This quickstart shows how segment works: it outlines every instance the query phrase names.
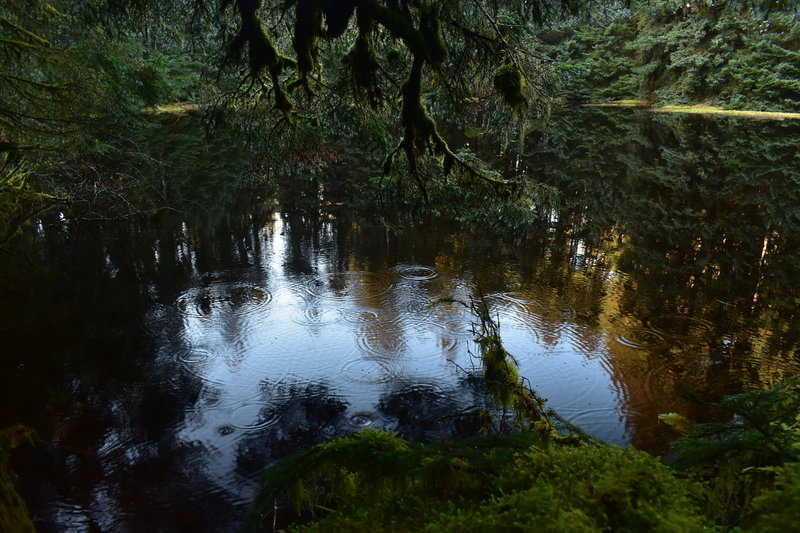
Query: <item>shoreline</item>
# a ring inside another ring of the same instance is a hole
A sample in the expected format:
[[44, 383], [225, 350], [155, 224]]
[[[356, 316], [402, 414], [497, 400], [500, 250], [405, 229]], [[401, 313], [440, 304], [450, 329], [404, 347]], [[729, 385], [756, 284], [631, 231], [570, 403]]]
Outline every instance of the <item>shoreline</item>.
[[665, 113], [699, 114], [746, 118], [752, 118], [766, 120], [800, 120], [800, 113], [790, 112], [777, 112], [723, 109], [722, 107], [699, 104], [691, 105], [668, 105], [660, 107], [654, 107], [651, 102], [644, 100], [621, 100], [612, 102], [583, 104], [588, 107], [621, 107], [638, 108], [654, 112]]

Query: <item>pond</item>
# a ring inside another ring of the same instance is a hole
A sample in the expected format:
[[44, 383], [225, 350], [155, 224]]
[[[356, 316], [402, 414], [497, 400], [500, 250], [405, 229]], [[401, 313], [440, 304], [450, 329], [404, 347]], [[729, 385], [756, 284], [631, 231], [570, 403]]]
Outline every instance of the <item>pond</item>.
[[18, 485], [42, 531], [221, 531], [244, 522], [263, 467], [307, 446], [366, 427], [391, 429], [410, 439], [428, 440], [479, 431], [475, 415], [486, 401], [477, 372], [469, 300], [482, 295], [499, 324], [503, 342], [534, 389], [563, 417], [600, 440], [662, 453], [675, 434], [656, 415], [674, 411], [702, 421], [721, 414], [683, 398], [681, 388], [707, 399], [771, 385], [800, 371], [798, 314], [800, 269], [800, 124], [673, 115], [618, 109], [560, 110], [547, 130], [530, 135], [522, 168], [528, 175], [560, 189], [560, 207], [549, 220], [518, 231], [467, 230], [440, 220], [422, 219], [400, 231], [389, 231], [376, 214], [332, 202], [318, 181], [300, 203], [293, 197], [236, 202], [211, 226], [167, 212], [112, 222], [72, 224], [68, 213], [28, 227], [21, 253], [30, 259], [25, 279], [4, 281], [0, 313], [0, 427], [19, 421], [35, 428], [43, 442], [14, 456]]

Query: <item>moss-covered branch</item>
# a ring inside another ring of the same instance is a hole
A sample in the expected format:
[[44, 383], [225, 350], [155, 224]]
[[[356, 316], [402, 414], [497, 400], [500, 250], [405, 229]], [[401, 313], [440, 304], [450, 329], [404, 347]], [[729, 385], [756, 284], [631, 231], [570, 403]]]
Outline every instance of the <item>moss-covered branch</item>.
[[[258, 10], [261, 6], [261, 0], [236, 0], [236, 5], [240, 15], [241, 26], [239, 31], [229, 46], [234, 54], [240, 54], [244, 47], [248, 46], [248, 58], [251, 71], [253, 75], [258, 75], [265, 67], [269, 71], [272, 83], [272, 90], [274, 94], [275, 108], [287, 114], [293, 107], [287, 95], [282, 86], [281, 74], [285, 65], [295, 63], [291, 59], [280, 54], [270, 38], [264, 30], [262, 23], [257, 14]], [[229, 5], [232, 0], [224, 0], [223, 7]]]

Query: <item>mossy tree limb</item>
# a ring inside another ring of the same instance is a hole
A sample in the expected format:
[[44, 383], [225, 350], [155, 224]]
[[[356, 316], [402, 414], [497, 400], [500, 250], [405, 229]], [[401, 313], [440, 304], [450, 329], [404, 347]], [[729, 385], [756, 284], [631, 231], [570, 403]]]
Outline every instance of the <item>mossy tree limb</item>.
[[[282, 2], [265, 2], [261, 0], [223, 0], [223, 6], [235, 5], [241, 20], [239, 30], [231, 44], [232, 50], [239, 53], [246, 49], [252, 77], [258, 77], [263, 70], [269, 73], [265, 88], [271, 91], [275, 109], [286, 114], [295, 115], [295, 107], [302, 104], [292, 96], [293, 90], [302, 86], [309, 102], [317, 95], [309, 84], [310, 79], [324, 85], [322, 64], [332, 65], [322, 59], [322, 43], [327, 40], [331, 45], [325, 49], [336, 49], [335, 39], [353, 40], [340, 59], [350, 77], [354, 101], [378, 111], [387, 102], [397, 75], [405, 77], [397, 95], [401, 104], [399, 115], [400, 140], [384, 159], [384, 174], [397, 170], [396, 157], [401, 152], [407, 162], [407, 173], [416, 184], [423, 197], [427, 197], [425, 182], [428, 178], [419, 165], [424, 157], [429, 156], [442, 165], [445, 178], [455, 166], [470, 175], [503, 187], [509, 184], [457, 155], [444, 139], [423, 95], [451, 90], [448, 77], [454, 67], [449, 60], [448, 40], [476, 40], [480, 26], [463, 13], [469, 12], [485, 19], [488, 11], [461, 7], [450, 1], [413, 1], [347, 0], [335, 2], [328, 0], [286, 0]], [[479, 39], [482, 57], [501, 63], [511, 57], [512, 65], [517, 66], [510, 43], [493, 18], [488, 17], [494, 32]], [[523, 69], [514, 68], [514, 80], [519, 82], [511, 97], [501, 99], [521, 115], [528, 102], [523, 93], [525, 85]], [[282, 36], [277, 26], [269, 31], [258, 15], [271, 7], [281, 12], [280, 18], [268, 19], [292, 29], [288, 36]], [[281, 55], [279, 48], [291, 45], [294, 59]], [[294, 14], [294, 21], [282, 19], [287, 12]], [[396, 43], [395, 49], [387, 52], [388, 43]]]
[[[236, 7], [240, 14], [241, 28], [230, 44], [231, 51], [238, 56], [246, 45], [248, 49], [248, 59], [251, 73], [255, 78], [265, 68], [269, 71], [276, 109], [288, 114], [293, 108], [292, 104], [282, 86], [281, 74], [285, 65], [295, 63], [291, 59], [280, 54], [270, 38], [266, 33], [257, 12], [261, 5], [261, 0], [236, 0]], [[234, 0], [223, 0], [222, 5], [224, 9]]]

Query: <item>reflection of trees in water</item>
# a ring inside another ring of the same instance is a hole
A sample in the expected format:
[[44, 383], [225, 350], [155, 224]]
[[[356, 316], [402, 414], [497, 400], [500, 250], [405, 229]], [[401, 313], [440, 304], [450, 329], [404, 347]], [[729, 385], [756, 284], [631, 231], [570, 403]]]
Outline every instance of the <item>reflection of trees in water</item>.
[[[200, 378], [176, 368], [166, 351], [158, 358], [153, 339], [180, 350], [182, 318], [173, 310], [157, 313], [194, 288], [192, 306], [219, 314], [229, 333], [241, 327], [234, 309], [215, 308], [204, 290], [232, 277], [262, 287], [275, 268], [288, 280], [306, 279], [307, 275], [347, 271], [386, 272], [400, 262], [434, 266], [440, 276], [424, 282], [397, 283], [378, 314], [391, 320], [438, 294], [467, 298], [476, 279], [485, 293], [509, 293], [521, 302], [514, 311], [531, 318], [544, 346], [563, 338], [562, 324], [574, 326], [568, 335], [588, 353], [604, 348], [636, 443], [649, 446], [664, 436], [656, 423], [653, 399], [690, 413], [674, 392], [676, 382], [686, 382], [711, 396], [774, 382], [797, 369], [799, 339], [796, 285], [800, 244], [796, 171], [793, 164], [799, 134], [797, 125], [638, 114], [625, 110], [583, 112], [565, 116], [531, 160], [532, 174], [561, 188], [563, 207], [551, 233], [542, 227], [514, 235], [484, 236], [433, 224], [395, 236], [343, 209], [325, 206], [314, 187], [303, 202], [285, 207], [279, 224], [264, 206], [232, 211], [209, 230], [183, 225], [181, 218], [139, 219], [66, 231], [46, 223], [32, 253], [47, 268], [34, 285], [5, 288], [0, 315], [6, 318], [0, 376], [13, 387], [0, 387], [0, 426], [19, 421], [34, 426], [51, 447], [28, 455], [18, 466], [23, 492], [44, 522], [58, 499], [72, 501], [97, 523], [135, 509], [141, 523], [156, 526], [163, 517], [197, 531], [219, 528], [242, 510], [238, 501], [218, 485], [205, 458], [214, 451], [204, 445], [179, 442], [174, 434], [203, 387]], [[274, 460], [335, 435], [355, 430], [346, 400], [323, 386], [303, 386], [267, 408], [280, 422], [242, 437], [236, 448], [237, 475], [249, 479]], [[466, 379], [453, 389], [395, 384], [374, 405], [379, 420], [409, 438], [423, 440], [475, 432], [478, 420], [452, 415], [480, 402], [481, 394]], [[378, 293], [380, 279], [365, 277], [362, 290]], [[321, 310], [337, 302], [308, 297], [306, 303]], [[379, 323], [368, 323], [361, 329], [380, 338]], [[401, 343], [402, 327], [381, 332]], [[280, 241], [286, 246], [278, 262], [271, 246]], [[160, 505], [178, 494], [180, 499], [168, 511]], [[393, 345], [382, 340], [375, 343], [388, 351]]]
[[[34, 389], [41, 414], [32, 424], [39, 431], [42, 442], [19, 467], [23, 491], [36, 515], [38, 530], [61, 530], [67, 512], [104, 530], [124, 529], [125, 523], [139, 527], [158, 524], [166, 513], [192, 516], [187, 496], [213, 484], [197, 466], [196, 449], [174, 445], [174, 429], [184, 417], [184, 407], [199, 390], [199, 384], [187, 373], [164, 376], [148, 362], [146, 354], [119, 353], [118, 357], [136, 362], [131, 365], [117, 362], [92, 369], [91, 361], [82, 360], [87, 366], [46, 381], [40, 376], [27, 384]], [[99, 356], [114, 357], [113, 353], [95, 354], [87, 349], [83, 356], [97, 363]], [[209, 505], [223, 506], [226, 500], [213, 494], [208, 494]], [[200, 517], [194, 517], [188, 524], [203, 525]]]
[[477, 435], [480, 431], [482, 422], [480, 412], [485, 407], [488, 397], [481, 379], [474, 377], [466, 376], [458, 381], [457, 387], [444, 389], [435, 385], [416, 384], [405, 387], [398, 384], [390, 391], [383, 394], [376, 407], [382, 413], [397, 420], [396, 433], [408, 441], [429, 442], [439, 439], [458, 438]]
[[636, 316], [679, 313], [702, 314], [717, 310], [716, 301], [728, 303], [713, 323], [728, 325], [740, 314], [753, 321], [767, 309], [796, 307], [797, 303], [786, 291], [786, 283], [796, 271], [800, 228], [794, 155], [800, 135], [800, 126], [781, 123], [726, 120], [644, 114], [631, 121], [632, 110], [593, 110], [588, 121], [584, 109], [580, 115], [566, 115], [568, 138], [558, 131], [532, 160], [542, 178], [559, 186], [564, 193], [557, 234], [565, 237], [565, 246], [555, 252], [567, 253], [577, 240], [586, 250], [583, 255], [595, 255], [594, 250], [614, 259], [617, 268], [627, 274], [636, 291], [625, 305]]
[[[637, 275], [640, 286], [669, 296], [702, 283], [712, 299], [720, 295], [746, 297], [754, 294], [754, 275], [766, 267], [775, 271], [777, 256], [796, 255], [799, 224], [794, 155], [800, 135], [800, 126], [769, 122], [748, 122], [643, 114], [638, 121], [626, 120], [610, 121], [598, 110], [591, 119], [571, 123], [571, 145], [552, 142], [547, 152], [560, 160], [558, 173], [543, 169], [546, 177], [581, 195], [567, 195], [559, 226], [573, 238], [591, 234], [590, 245], [606, 247], [605, 239], [624, 238], [626, 251], [622, 261], [626, 272]], [[765, 238], [778, 241], [764, 250]], [[762, 261], [762, 252], [771, 260]]]
[[[680, 327], [639, 353], [616, 346], [610, 358], [616, 379], [623, 383], [634, 412], [641, 387], [683, 405], [673, 392], [675, 382], [686, 382], [713, 395], [775, 383], [798, 370], [797, 302], [791, 280], [796, 278], [800, 255], [800, 226], [795, 155], [800, 136], [797, 124], [661, 115], [623, 110], [600, 110], [563, 113], [548, 140], [530, 158], [536, 176], [559, 187], [563, 194], [551, 255], [561, 255], [565, 264], [574, 264], [578, 242], [583, 249], [582, 257], [598, 257], [602, 271], [612, 267], [626, 275], [613, 300], [607, 299], [597, 314], [600, 323], [624, 316], [646, 327], [669, 316], [702, 319], [711, 326], [702, 339], [681, 338]], [[634, 427], [646, 429], [649, 412], [643, 408]], [[566, 276], [573, 279], [587, 272], [583, 265]], [[573, 281], [570, 288], [581, 290]]]
[[[323, 384], [302, 384], [280, 385], [280, 400], [266, 402], [261, 416], [275, 418], [280, 421], [263, 430], [243, 437], [237, 446], [237, 463], [239, 472], [249, 476], [259, 473], [269, 464], [310, 446], [359, 430], [362, 426], [353, 421], [361, 415], [352, 411], [345, 399]], [[374, 412], [366, 413], [372, 421], [369, 427], [392, 430], [405, 438], [422, 441], [476, 435], [480, 430], [480, 417], [476, 412], [485, 407], [487, 396], [480, 379], [466, 376], [456, 386], [451, 388], [416, 383], [408, 386], [396, 382], [392, 389], [382, 394], [374, 407]]]
[[265, 406], [262, 415], [277, 418], [279, 422], [262, 431], [245, 436], [237, 443], [237, 471], [248, 476], [257, 475], [267, 466], [278, 460], [304, 449], [312, 445], [321, 443], [350, 431], [347, 421], [347, 403], [335, 394], [324, 384], [311, 384], [284, 385], [281, 394], [282, 400]]
[[[692, 409], [674, 395], [674, 383], [687, 382], [711, 395], [732, 392], [776, 381], [797, 370], [796, 300], [791, 289], [798, 265], [798, 212], [793, 155], [800, 131], [790, 124], [647, 114], [624, 110], [586, 110], [560, 117], [543, 145], [530, 156], [531, 173], [562, 190], [562, 208], [551, 232], [540, 226], [525, 234], [484, 237], [429, 225], [397, 235], [374, 247], [363, 246], [368, 227], [348, 225], [346, 215], [334, 224], [339, 253], [370, 258], [361, 264], [380, 269], [408, 260], [436, 267], [440, 277], [426, 286], [447, 293], [446, 280], [470, 285], [474, 278], [485, 293], [517, 292], [545, 345], [562, 339], [564, 323], [578, 324], [569, 332], [584, 352], [607, 348], [622, 402], [629, 406], [632, 432], [645, 428], [657, 435], [653, 398], [669, 398], [675, 408]], [[711, 325], [698, 340], [684, 330], [692, 324], [679, 318], [695, 318]], [[670, 331], [655, 331], [652, 324], [672, 320]], [[617, 343], [614, 339], [635, 339], [633, 347]], [[595, 328], [607, 332], [604, 339]], [[634, 442], [646, 444], [634, 434]]]
[[[154, 357], [153, 337], [178, 346], [179, 317], [161, 314], [157, 322], [142, 321], [157, 302], [170, 303], [202, 274], [205, 260], [211, 268], [240, 268], [246, 257], [258, 257], [258, 241], [241, 228], [243, 222], [259, 225], [246, 214], [221, 224], [215, 244], [209, 247], [200, 233], [182, 226], [180, 218], [155, 225], [152, 220], [135, 218], [112, 224], [61, 227], [58, 221], [45, 220], [37, 240], [29, 242], [42, 269], [33, 271], [19, 283], [20, 299], [0, 301], [0, 315], [14, 319], [10, 329], [3, 332], [4, 355], [1, 369], [5, 386], [0, 387], [0, 421], [21, 420], [37, 429], [43, 443], [17, 463], [22, 491], [35, 514], [39, 530], [63, 530], [65, 523], [103, 529], [157, 529], [167, 522], [198, 531], [225, 529], [235, 516], [229, 496], [214, 490], [215, 482], [204, 474], [203, 459], [209, 450], [175, 442], [175, 428], [180, 424], [203, 384], [192, 374], [176, 370], [174, 362]], [[198, 510], [197, 503], [200, 494], [207, 510]]]

